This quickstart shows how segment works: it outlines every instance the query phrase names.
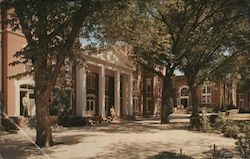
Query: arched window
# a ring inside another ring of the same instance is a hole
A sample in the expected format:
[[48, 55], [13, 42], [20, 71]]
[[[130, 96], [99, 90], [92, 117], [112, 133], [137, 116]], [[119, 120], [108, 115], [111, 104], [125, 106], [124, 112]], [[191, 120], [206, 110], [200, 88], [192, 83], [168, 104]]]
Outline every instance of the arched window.
[[189, 93], [189, 92], [187, 87], [185, 87], [181, 89], [180, 94], [181, 97], [187, 97]]
[[96, 101], [95, 103], [96, 96], [92, 94], [88, 94], [90, 95], [87, 95], [87, 105], [86, 110], [89, 111], [93, 111], [95, 107]]

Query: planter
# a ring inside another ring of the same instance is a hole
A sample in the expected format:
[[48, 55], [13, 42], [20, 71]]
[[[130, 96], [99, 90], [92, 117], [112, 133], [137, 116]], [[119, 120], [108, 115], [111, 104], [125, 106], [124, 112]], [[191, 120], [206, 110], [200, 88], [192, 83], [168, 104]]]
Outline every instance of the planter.
[[[2, 124], [6, 131], [15, 131], [20, 129], [15, 125], [17, 125], [22, 128], [25, 124], [26, 123], [26, 119], [22, 116], [18, 117], [8, 117], [11, 119], [3, 118], [2, 119]], [[11, 120], [15, 122], [15, 124], [12, 123]]]

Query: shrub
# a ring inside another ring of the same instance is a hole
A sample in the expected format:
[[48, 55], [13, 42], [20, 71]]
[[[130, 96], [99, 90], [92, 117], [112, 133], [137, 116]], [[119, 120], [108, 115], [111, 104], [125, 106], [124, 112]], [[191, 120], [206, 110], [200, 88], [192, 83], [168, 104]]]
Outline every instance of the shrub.
[[216, 106], [213, 108], [213, 112], [214, 112], [218, 113], [220, 110], [221, 112], [221, 110], [220, 106]]
[[202, 118], [201, 122], [202, 126], [202, 131], [207, 132], [211, 132], [212, 131], [212, 127], [211, 127], [209, 119], [207, 115], [207, 111], [204, 107], [202, 110], [202, 116], [201, 120]]
[[250, 134], [249, 132], [245, 134], [240, 136], [240, 137], [237, 138], [237, 143], [236, 141], [237, 149], [238, 149], [240, 153], [242, 158], [246, 158], [250, 156]]
[[234, 105], [232, 104], [227, 104], [226, 107], [227, 110], [236, 109], [238, 108]]
[[70, 91], [69, 89], [65, 89], [55, 88], [53, 91], [52, 100], [50, 108], [50, 115], [56, 115], [60, 118], [62, 116], [63, 116], [68, 113], [69, 110], [70, 112]]
[[87, 122], [86, 118], [81, 117], [77, 116], [70, 116], [67, 118], [63, 118], [58, 121], [58, 124], [63, 126], [66, 127], [78, 127], [83, 126], [87, 124]]
[[239, 113], [250, 113], [250, 107], [240, 107], [239, 109]]
[[209, 122], [213, 125], [214, 125], [219, 117], [217, 114], [212, 114], [214, 115], [210, 115], [209, 118]]
[[231, 124], [227, 124], [224, 129], [224, 136], [227, 137], [232, 137], [236, 139], [237, 138], [239, 133], [240, 133], [240, 128], [237, 124], [233, 123], [229, 123]]
[[221, 113], [222, 112], [226, 112], [227, 110], [227, 109], [226, 105], [222, 105], [220, 108]]
[[209, 154], [210, 158], [215, 159], [220, 159], [229, 158], [233, 158], [233, 153], [232, 155], [231, 151], [228, 150], [223, 148], [221, 149], [218, 148], [218, 146], [214, 145], [210, 147], [211, 149], [209, 152]]
[[240, 124], [242, 134], [238, 136], [236, 144], [238, 146], [236, 146], [240, 153], [242, 158], [246, 158], [250, 156], [250, 124], [249, 122], [245, 122]]
[[199, 115], [195, 116], [191, 116], [190, 119], [190, 123], [192, 128], [201, 128], [202, 124], [202, 117]]
[[160, 152], [160, 153], [154, 156], [150, 157], [150, 159], [192, 159], [192, 157], [181, 154], [178, 154], [170, 152], [167, 152], [163, 151], [165, 152]]

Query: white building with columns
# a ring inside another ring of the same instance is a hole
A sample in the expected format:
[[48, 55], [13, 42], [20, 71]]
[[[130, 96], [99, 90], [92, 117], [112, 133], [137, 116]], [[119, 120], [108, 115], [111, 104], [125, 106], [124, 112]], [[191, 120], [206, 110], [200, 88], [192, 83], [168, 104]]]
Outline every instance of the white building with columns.
[[133, 115], [133, 72], [136, 70], [132, 63], [127, 56], [127, 49], [118, 48], [114, 47], [114, 48], [96, 55], [84, 55], [87, 67], [83, 67], [77, 66], [76, 69], [76, 115], [86, 117], [110, 115], [110, 108], [114, 107], [116, 115], [119, 116]]

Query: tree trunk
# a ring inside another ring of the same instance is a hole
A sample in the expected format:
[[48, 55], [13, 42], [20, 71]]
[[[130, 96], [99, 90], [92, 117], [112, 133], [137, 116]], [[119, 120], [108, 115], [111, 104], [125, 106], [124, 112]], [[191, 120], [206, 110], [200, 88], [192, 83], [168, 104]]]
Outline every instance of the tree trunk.
[[162, 98], [162, 102], [161, 119], [161, 124], [166, 124], [170, 123], [169, 118], [170, 113], [171, 115], [171, 109], [172, 109], [169, 101], [170, 99], [170, 90], [171, 90], [170, 86], [171, 78], [164, 77], [163, 79], [163, 83]]
[[201, 124], [199, 113], [199, 108], [196, 89], [194, 86], [194, 84], [189, 84], [189, 88], [191, 93], [192, 101], [191, 100], [192, 110], [192, 114], [190, 120], [191, 126], [197, 128], [198, 128], [202, 125]]
[[35, 88], [35, 94], [36, 114], [36, 144], [42, 147], [47, 147], [52, 145], [53, 144], [52, 139], [52, 133], [50, 125], [50, 121], [49, 116], [50, 118], [49, 109], [49, 102], [52, 90], [51, 87], [48, 87], [48, 81], [43, 80], [45, 72], [43, 72], [43, 73], [39, 75], [37, 72], [37, 76], [35, 78], [36, 87]]
[[47, 147], [52, 145], [53, 144], [52, 139], [52, 133], [50, 125], [49, 112], [49, 98], [45, 99], [44, 100], [41, 96], [37, 96], [36, 101], [36, 138], [36, 144], [42, 147]]

